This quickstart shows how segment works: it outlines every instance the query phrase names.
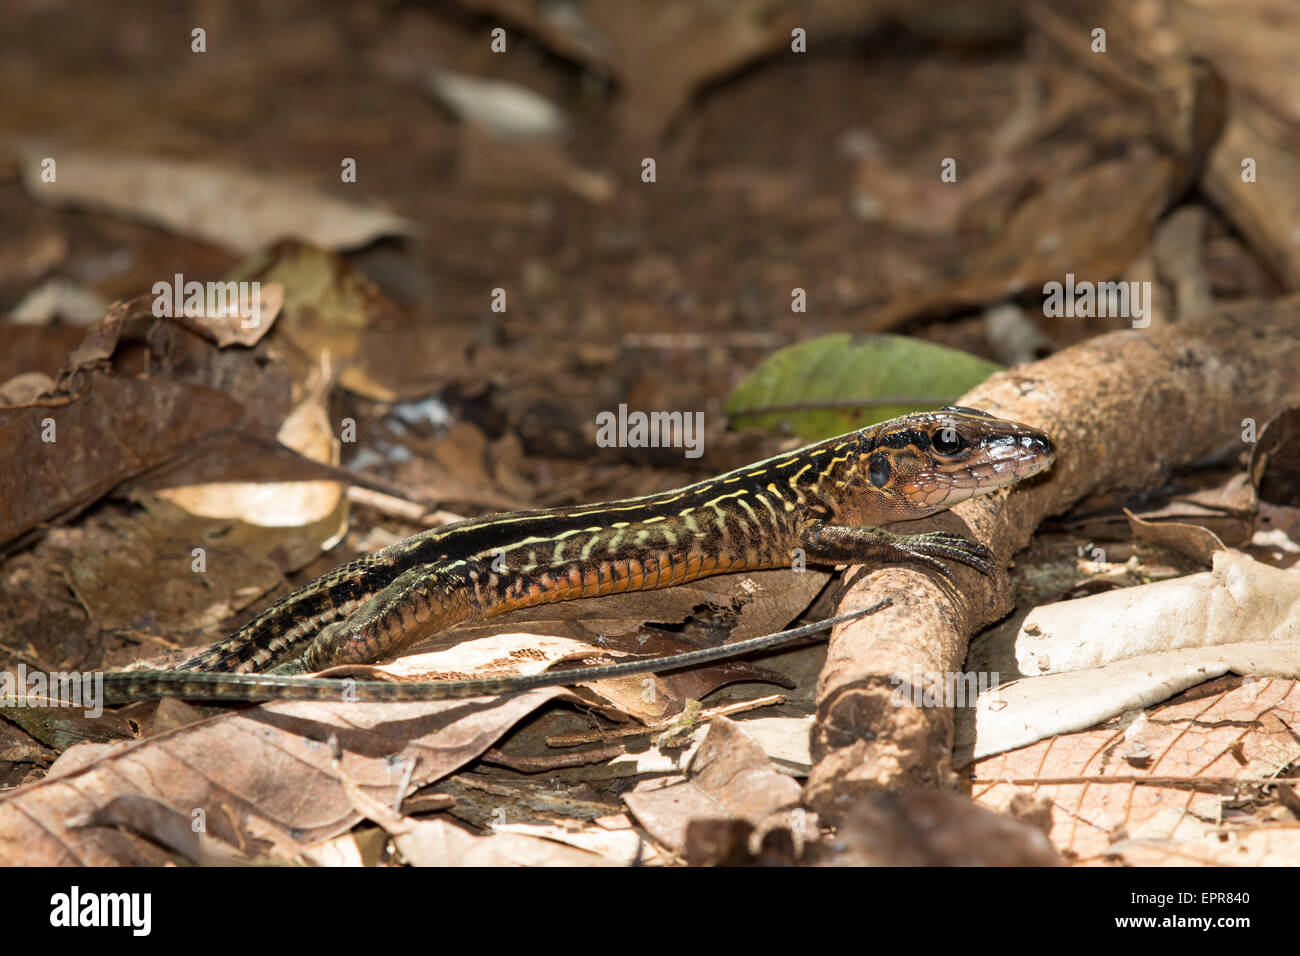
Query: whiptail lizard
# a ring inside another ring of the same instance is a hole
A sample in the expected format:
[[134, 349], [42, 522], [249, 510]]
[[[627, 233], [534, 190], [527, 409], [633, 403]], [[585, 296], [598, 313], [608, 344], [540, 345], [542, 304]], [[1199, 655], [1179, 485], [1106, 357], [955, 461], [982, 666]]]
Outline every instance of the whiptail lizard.
[[989, 573], [993, 556], [984, 546], [947, 532], [899, 536], [878, 526], [931, 515], [968, 498], [1002, 488], [1049, 467], [1057, 452], [1047, 433], [955, 405], [936, 412], [912, 414], [801, 448], [680, 489], [596, 505], [500, 514], [432, 529], [345, 564], [275, 602], [239, 631], [171, 671], [124, 671], [105, 674], [104, 697], [107, 704], [168, 696], [199, 700], [339, 699], [397, 701], [496, 695], [633, 673], [654, 672], [729, 657], [825, 629], [845, 617], [761, 638], [674, 656], [496, 679], [446, 682], [320, 679], [299, 676], [337, 665], [369, 662], [462, 622], [484, 619], [538, 604], [672, 586], [712, 575], [792, 566], [799, 548], [809, 563], [913, 562], [953, 578], [941, 557]]

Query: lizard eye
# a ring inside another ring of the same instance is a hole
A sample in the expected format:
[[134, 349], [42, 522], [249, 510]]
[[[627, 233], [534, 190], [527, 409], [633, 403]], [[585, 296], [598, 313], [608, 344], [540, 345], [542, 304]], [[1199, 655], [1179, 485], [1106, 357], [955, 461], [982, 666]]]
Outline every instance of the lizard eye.
[[891, 466], [888, 457], [884, 455], [875, 455], [870, 458], [868, 462], [867, 477], [871, 484], [878, 488], [883, 487], [889, 480], [891, 473]]
[[954, 428], [949, 427], [935, 431], [931, 437], [931, 444], [935, 451], [945, 455], [952, 455], [967, 447], [965, 440]]

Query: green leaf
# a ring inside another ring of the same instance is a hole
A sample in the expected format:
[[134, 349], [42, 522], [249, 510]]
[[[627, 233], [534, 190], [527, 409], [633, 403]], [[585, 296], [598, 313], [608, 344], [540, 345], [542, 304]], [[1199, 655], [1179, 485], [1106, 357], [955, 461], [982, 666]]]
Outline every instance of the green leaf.
[[789, 430], [809, 441], [829, 437], [910, 412], [947, 405], [1002, 367], [997, 364], [954, 349], [904, 336], [879, 335], [856, 338], [844, 333], [817, 338], [774, 353], [732, 391], [725, 408], [734, 426]]

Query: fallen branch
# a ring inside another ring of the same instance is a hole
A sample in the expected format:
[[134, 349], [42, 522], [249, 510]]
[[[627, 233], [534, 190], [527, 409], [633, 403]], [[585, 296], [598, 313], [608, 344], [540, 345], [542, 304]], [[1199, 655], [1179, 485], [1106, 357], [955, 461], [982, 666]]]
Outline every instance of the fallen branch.
[[[1002, 568], [1025, 545], [1042, 518], [1064, 511], [1091, 492], [1114, 488], [1157, 488], [1172, 469], [1206, 460], [1242, 444], [1243, 420], [1252, 419], [1259, 428], [1282, 407], [1300, 401], [1300, 295], [1275, 301], [1232, 306], [1192, 323], [1106, 334], [1045, 359], [998, 374], [968, 394], [959, 403], [1046, 429], [1062, 451], [1052, 471], [1011, 490], [968, 501], [905, 530], [956, 530], [980, 541], [998, 554]], [[819, 683], [817, 715], [812, 737], [813, 766], [805, 792], [806, 803], [828, 820], [841, 816], [866, 791], [907, 786], [954, 786], [951, 758], [953, 714], [950, 706], [895, 706], [899, 680], [913, 682], [918, 673], [935, 682], [962, 669], [969, 637], [1011, 611], [1013, 600], [1005, 570], [987, 578], [965, 567], [955, 568], [956, 586], [906, 565], [866, 573], [852, 585], [841, 602], [840, 613], [892, 598], [891, 608], [835, 628]]]

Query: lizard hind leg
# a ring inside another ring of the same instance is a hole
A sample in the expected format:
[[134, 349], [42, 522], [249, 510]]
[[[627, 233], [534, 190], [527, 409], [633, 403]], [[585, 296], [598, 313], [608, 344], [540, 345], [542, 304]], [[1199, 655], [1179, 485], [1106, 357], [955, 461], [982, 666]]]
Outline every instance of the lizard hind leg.
[[298, 656], [272, 669], [271, 674], [298, 674], [315, 672], [337, 665], [367, 663], [475, 616], [477, 607], [461, 576], [431, 564], [409, 569], [363, 603], [344, 619], [333, 622], [320, 630]]

